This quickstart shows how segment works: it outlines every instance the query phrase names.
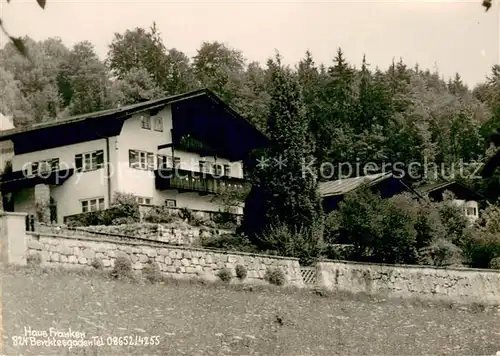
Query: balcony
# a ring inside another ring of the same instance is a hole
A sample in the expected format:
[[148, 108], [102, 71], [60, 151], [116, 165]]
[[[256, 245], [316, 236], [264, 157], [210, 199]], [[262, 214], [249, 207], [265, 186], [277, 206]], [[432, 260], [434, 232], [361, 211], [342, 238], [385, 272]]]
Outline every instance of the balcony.
[[226, 189], [244, 189], [249, 187], [248, 183], [244, 180], [239, 178], [224, 176], [220, 177], [207, 173], [203, 173], [177, 169], [164, 168], [155, 170], [155, 181], [156, 189], [161, 190], [175, 189], [181, 192], [197, 192], [201, 194], [213, 194], [218, 193]]
[[73, 174], [75, 169], [72, 168], [68, 169], [54, 169], [46, 171], [41, 171], [34, 174], [27, 174], [27, 172], [22, 170], [18, 171], [8, 172], [1, 175], [0, 180], [0, 190], [4, 193], [18, 191], [22, 189], [34, 187], [39, 184], [56, 185], [63, 185]]

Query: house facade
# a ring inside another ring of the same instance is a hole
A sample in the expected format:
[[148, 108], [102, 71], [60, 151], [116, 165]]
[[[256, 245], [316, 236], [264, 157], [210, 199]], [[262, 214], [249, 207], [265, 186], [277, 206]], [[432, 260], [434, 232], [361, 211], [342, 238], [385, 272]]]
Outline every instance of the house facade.
[[1, 193], [10, 195], [10, 210], [35, 214], [40, 208], [50, 205], [52, 213], [50, 219], [62, 223], [66, 216], [109, 208], [116, 192], [134, 194], [140, 204], [158, 205], [216, 212], [223, 208], [212, 200], [213, 194], [223, 189], [243, 189], [245, 185], [243, 163], [251, 150], [266, 145], [265, 137], [243, 118], [233, 111], [208, 90], [200, 90], [194, 92], [132, 105], [113, 110], [99, 112], [18, 130], [9, 130], [0, 134], [0, 140], [13, 142], [12, 173], [2, 175]]

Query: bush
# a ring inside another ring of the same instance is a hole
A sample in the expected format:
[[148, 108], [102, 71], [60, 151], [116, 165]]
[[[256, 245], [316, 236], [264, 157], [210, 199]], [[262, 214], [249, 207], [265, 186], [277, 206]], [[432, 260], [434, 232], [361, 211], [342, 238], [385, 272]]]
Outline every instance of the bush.
[[490, 269], [500, 269], [500, 257], [495, 257], [497, 258], [494, 258], [490, 261], [489, 266]]
[[209, 248], [213, 248], [222, 249], [228, 251], [235, 251], [252, 253], [256, 253], [257, 249], [255, 245], [251, 244], [249, 240], [246, 237], [239, 235], [226, 234], [222, 235], [212, 235], [208, 237], [200, 235], [200, 240], [202, 247]]
[[35, 253], [37, 254], [29, 255], [27, 257], [27, 264], [30, 266], [35, 267], [40, 265], [42, 261], [41, 254], [39, 253]]
[[322, 230], [316, 231], [313, 229], [302, 229], [298, 231], [294, 231], [284, 224], [273, 225], [266, 229], [262, 237], [259, 239], [261, 248], [268, 252], [282, 256], [293, 257], [299, 258], [301, 265], [310, 265], [319, 257], [324, 248], [322, 241]]
[[247, 277], [247, 270], [245, 266], [238, 264], [235, 269], [236, 275], [238, 279], [243, 280]]
[[137, 222], [134, 218], [128, 217], [119, 217], [112, 220], [111, 225], [129, 225], [133, 224]]
[[194, 216], [192, 212], [188, 209], [184, 207], [179, 210], [178, 209], [178, 214], [181, 219], [186, 221], [189, 222], [192, 220], [193, 220]]
[[431, 242], [429, 246], [422, 248], [419, 252], [419, 264], [438, 266], [459, 266], [463, 264], [463, 260], [462, 251], [458, 246], [454, 245], [451, 241], [444, 239], [438, 239], [432, 242]]
[[132, 264], [130, 258], [126, 256], [121, 255], [116, 258], [113, 270], [111, 271], [111, 275], [115, 278], [128, 278], [132, 277]]
[[225, 267], [218, 271], [217, 276], [219, 279], [225, 283], [229, 283], [231, 281], [232, 277], [231, 271], [227, 268]]
[[102, 270], [104, 267], [102, 260], [97, 258], [94, 258], [91, 264], [91, 266], [98, 270]]
[[166, 206], [156, 206], [152, 208], [144, 215], [144, 220], [145, 222], [154, 223], [170, 223], [174, 221], [175, 217], [169, 210]]
[[284, 273], [281, 269], [275, 268], [270, 268], [266, 270], [265, 276], [265, 280], [272, 284], [279, 286], [281, 286], [285, 284], [285, 277]]
[[143, 268], [142, 273], [143, 275], [149, 282], [154, 283], [159, 281], [162, 279], [162, 275], [160, 270], [158, 264], [153, 262], [150, 262]]

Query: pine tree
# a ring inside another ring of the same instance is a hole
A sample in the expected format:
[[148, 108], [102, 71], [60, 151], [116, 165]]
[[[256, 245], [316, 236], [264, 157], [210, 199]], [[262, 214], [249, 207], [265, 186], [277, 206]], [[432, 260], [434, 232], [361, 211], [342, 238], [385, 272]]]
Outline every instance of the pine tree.
[[281, 66], [281, 58], [277, 55], [275, 61], [269, 60], [268, 66], [272, 76], [271, 85], [271, 100], [268, 121], [268, 133], [272, 142], [272, 147], [268, 149], [261, 161], [266, 163], [254, 172], [255, 178], [254, 186], [247, 200], [244, 215], [243, 229], [248, 236], [254, 240], [263, 234], [268, 228], [284, 223], [291, 231], [296, 232], [306, 229], [317, 232], [322, 230], [323, 216], [319, 196], [317, 190], [317, 176], [314, 168], [309, 169], [312, 158], [313, 149], [309, 132], [309, 124], [300, 86], [290, 70]]

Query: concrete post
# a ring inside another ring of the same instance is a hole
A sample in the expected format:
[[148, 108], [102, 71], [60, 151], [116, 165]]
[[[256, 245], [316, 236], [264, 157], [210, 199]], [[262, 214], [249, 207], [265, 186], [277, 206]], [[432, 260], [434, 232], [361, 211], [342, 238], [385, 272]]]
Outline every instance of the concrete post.
[[27, 263], [27, 240], [25, 224], [27, 213], [9, 212], [0, 212], [0, 234], [1, 240], [0, 251], [1, 261], [3, 264], [26, 265]]

